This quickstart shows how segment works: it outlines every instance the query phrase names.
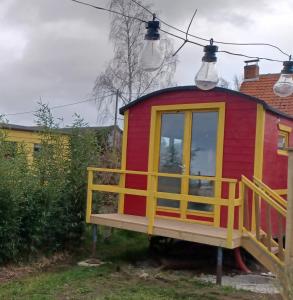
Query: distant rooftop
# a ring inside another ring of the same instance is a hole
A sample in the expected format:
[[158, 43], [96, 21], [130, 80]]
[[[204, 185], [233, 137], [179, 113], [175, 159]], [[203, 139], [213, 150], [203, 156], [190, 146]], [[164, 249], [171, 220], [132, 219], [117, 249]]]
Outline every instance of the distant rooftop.
[[280, 74], [259, 74], [259, 65], [254, 61], [250, 61], [254, 64], [250, 65], [246, 65], [244, 68], [244, 80], [240, 88], [240, 92], [244, 93], [248, 95], [256, 97], [265, 101], [269, 105], [274, 108], [280, 111], [288, 114], [293, 116], [293, 95], [286, 97], [282, 98], [274, 94], [273, 87], [276, 82], [279, 78]]
[[[24, 131], [35, 132], [39, 132], [45, 129], [39, 126], [26, 126], [14, 124], [10, 124], [2, 123], [1, 125], [0, 123], [0, 128], [14, 130]], [[84, 127], [80, 128], [85, 130], [87, 129], [99, 131], [104, 130], [111, 130], [114, 128], [114, 125], [109, 126]], [[73, 129], [70, 127], [65, 127], [67, 128], [61, 128], [57, 130], [68, 134]], [[117, 125], [118, 130], [121, 131], [121, 130]]]

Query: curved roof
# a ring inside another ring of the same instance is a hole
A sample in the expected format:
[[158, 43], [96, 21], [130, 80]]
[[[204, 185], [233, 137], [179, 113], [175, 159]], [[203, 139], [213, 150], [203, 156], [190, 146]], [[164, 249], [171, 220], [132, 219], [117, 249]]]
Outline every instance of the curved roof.
[[[161, 95], [161, 94], [180, 91], [203, 91], [201, 90], [195, 86], [177, 86], [175, 87], [167, 88], [155, 91], [139, 98], [120, 108], [119, 112], [123, 115], [125, 111], [134, 106], [150, 98]], [[265, 102], [265, 101], [255, 97], [237, 91], [224, 88], [220, 87], [216, 87], [211, 91], [222, 92], [227, 93], [233, 95], [241, 96], [245, 98], [249, 101], [253, 101], [257, 103], [262, 104], [265, 109], [266, 110], [283, 117], [293, 120], [293, 116], [290, 115], [280, 111], [272, 107]]]

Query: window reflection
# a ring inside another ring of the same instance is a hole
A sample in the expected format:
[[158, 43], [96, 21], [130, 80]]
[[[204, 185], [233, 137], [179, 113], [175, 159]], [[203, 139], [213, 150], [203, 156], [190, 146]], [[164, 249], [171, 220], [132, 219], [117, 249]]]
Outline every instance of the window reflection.
[[167, 173], [182, 173], [182, 156], [183, 148], [184, 126], [184, 113], [167, 113], [162, 115], [161, 135], [160, 148], [160, 158], [159, 171]]
[[[161, 128], [160, 153], [159, 172], [168, 173], [173, 173], [182, 174], [182, 158], [183, 148], [184, 126], [184, 113], [162, 113]], [[181, 178], [159, 177], [158, 182], [158, 191], [162, 192], [175, 193], [180, 194], [181, 190]], [[165, 199], [158, 199], [158, 205], [168, 207], [179, 208], [181, 202]]]
[[[218, 116], [218, 112], [194, 112], [192, 118], [192, 132], [191, 141], [190, 164], [190, 175], [201, 176], [209, 176], [214, 177], [216, 174], [216, 154], [217, 136]], [[189, 180], [189, 194], [206, 197], [214, 197], [214, 181], [204, 180], [198, 179], [200, 180]], [[211, 211], [213, 207], [211, 205], [194, 203], [188, 202], [188, 209]]]

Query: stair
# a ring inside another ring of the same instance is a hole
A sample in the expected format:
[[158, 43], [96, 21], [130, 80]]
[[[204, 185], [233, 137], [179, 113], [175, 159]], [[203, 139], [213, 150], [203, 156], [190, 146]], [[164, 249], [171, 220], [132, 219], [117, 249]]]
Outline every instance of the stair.
[[271, 253], [270, 253], [264, 245], [251, 238], [247, 236], [242, 237], [242, 247], [248, 252], [258, 261], [266, 268], [271, 272], [275, 274], [279, 274], [282, 270], [284, 268], [284, 264], [280, 261], [276, 255], [278, 254], [278, 247], [273, 247]]
[[[285, 266], [284, 259], [284, 252], [283, 237], [285, 233], [282, 224], [286, 218], [287, 206], [286, 200], [282, 198], [266, 185], [259, 180], [255, 178], [251, 181], [244, 176], [242, 176], [242, 181], [244, 192], [244, 220], [242, 242], [242, 247], [248, 252], [265, 267], [274, 274], [279, 274], [283, 271]], [[272, 214], [278, 217], [278, 243], [273, 239], [272, 220]], [[261, 214], [265, 214], [265, 224], [266, 232], [262, 229]], [[261, 203], [265, 203], [265, 210], [261, 211]], [[251, 194], [251, 198], [248, 198], [248, 190]], [[248, 204], [250, 200], [251, 206]]]

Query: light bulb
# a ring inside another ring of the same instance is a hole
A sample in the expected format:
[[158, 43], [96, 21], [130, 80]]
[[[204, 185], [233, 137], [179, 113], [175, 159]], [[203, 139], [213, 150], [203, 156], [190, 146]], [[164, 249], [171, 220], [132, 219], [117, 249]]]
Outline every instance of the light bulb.
[[160, 47], [160, 40], [145, 40], [145, 44], [141, 54], [140, 64], [144, 71], [152, 72], [155, 71], [160, 68], [161, 65], [163, 60], [163, 56]]
[[147, 34], [145, 36], [145, 44], [141, 54], [140, 60], [140, 64], [143, 70], [146, 71], [151, 72], [155, 71], [160, 68], [163, 61], [163, 56], [162, 51], [160, 45], [160, 36], [159, 31], [160, 25], [159, 21], [158, 21], [152, 20], [154, 21], [149, 21], [146, 26], [147, 30]]
[[209, 90], [214, 88], [217, 84], [219, 80], [219, 79], [216, 68], [216, 63], [217, 59], [215, 53], [217, 52], [218, 48], [217, 46], [213, 46], [212, 43], [212, 39], [211, 41], [211, 45], [205, 46], [204, 49], [205, 54], [202, 59], [202, 64], [200, 68], [200, 69], [195, 77], [195, 85], [200, 89], [205, 90]]
[[278, 80], [275, 84], [273, 88], [274, 93], [278, 96], [281, 97], [286, 97], [290, 96], [293, 92], [293, 77], [292, 79], [293, 73], [293, 61], [285, 61], [283, 64], [284, 67]]
[[212, 89], [217, 86], [219, 79], [216, 69], [215, 62], [202, 62], [202, 64], [195, 78], [195, 83], [197, 87], [203, 90], [208, 90]]

